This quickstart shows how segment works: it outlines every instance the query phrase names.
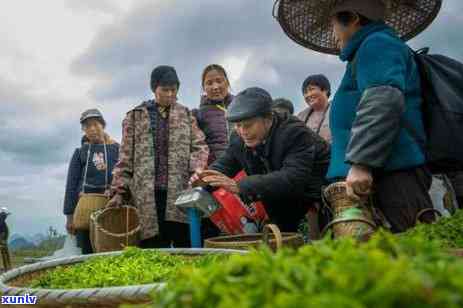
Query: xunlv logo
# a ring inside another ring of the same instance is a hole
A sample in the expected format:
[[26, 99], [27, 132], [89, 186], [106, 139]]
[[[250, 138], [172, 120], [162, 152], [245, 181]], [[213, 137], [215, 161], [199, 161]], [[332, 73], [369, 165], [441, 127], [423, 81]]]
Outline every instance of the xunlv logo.
[[1, 304], [3, 305], [14, 304], [30, 304], [32, 305], [37, 303], [37, 296], [30, 296], [30, 295], [26, 293], [25, 295], [15, 296], [2, 296]]

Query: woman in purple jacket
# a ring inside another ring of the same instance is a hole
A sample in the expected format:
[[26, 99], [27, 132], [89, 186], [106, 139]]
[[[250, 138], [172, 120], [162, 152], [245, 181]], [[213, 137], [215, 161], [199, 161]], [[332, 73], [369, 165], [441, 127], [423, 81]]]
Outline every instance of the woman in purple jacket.
[[[234, 97], [230, 93], [230, 85], [227, 73], [223, 67], [217, 64], [210, 64], [203, 70], [201, 82], [203, 94], [201, 100], [199, 108], [192, 111], [197, 119], [198, 124], [200, 128], [205, 134], [207, 143], [210, 151], [208, 159], [208, 165], [211, 164], [224, 153], [228, 145], [229, 139], [230, 129], [225, 117], [226, 110]], [[201, 232], [203, 239], [219, 235], [220, 231], [209, 219], [203, 219]]]
[[206, 67], [202, 74], [202, 85], [203, 95], [202, 95], [199, 109], [192, 110], [197, 119], [200, 129], [204, 132], [210, 151], [208, 162], [209, 165], [222, 155], [228, 145], [229, 129], [227, 121], [225, 119], [225, 112], [233, 97], [230, 93], [230, 83], [226, 72], [224, 68], [217, 64], [211, 64]]

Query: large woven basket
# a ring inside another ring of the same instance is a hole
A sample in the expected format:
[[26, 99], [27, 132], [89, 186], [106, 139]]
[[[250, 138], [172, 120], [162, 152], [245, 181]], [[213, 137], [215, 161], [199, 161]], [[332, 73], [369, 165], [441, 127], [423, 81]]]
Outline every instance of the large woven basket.
[[[334, 6], [342, 2], [344, 0], [275, 0], [273, 15], [278, 21], [288, 37], [297, 43], [307, 48], [325, 53], [334, 54], [338, 54], [339, 50], [331, 24], [330, 13]], [[387, 8], [385, 18], [385, 22], [395, 30], [400, 38], [405, 41], [414, 37], [428, 27], [435, 18], [440, 10], [442, 4], [442, 0], [384, 0]]]
[[204, 240], [204, 246], [207, 248], [230, 249], [247, 250], [254, 248], [258, 248], [264, 244], [268, 246], [274, 251], [284, 247], [298, 248], [304, 244], [303, 238], [299, 233], [281, 232], [276, 225], [270, 224], [264, 226], [264, 233], [238, 235], [215, 237]]
[[92, 215], [92, 221], [90, 231], [90, 237], [94, 251], [99, 252], [117, 251], [122, 249], [127, 246], [137, 246], [139, 242], [140, 228], [141, 230], [138, 211], [135, 207], [127, 206], [123, 206], [121, 207], [110, 207], [99, 210]]
[[73, 216], [73, 222], [75, 229], [84, 230], [89, 230], [91, 214], [96, 211], [105, 207], [108, 201], [108, 197], [102, 194], [92, 194], [84, 194], [80, 197]]
[[[150, 294], [165, 287], [165, 283], [157, 283], [142, 285], [85, 289], [34, 289], [26, 287], [29, 283], [47, 270], [53, 269], [58, 266], [70, 266], [74, 264], [82, 262], [95, 257], [108, 256], [114, 256], [123, 253], [122, 252], [113, 252], [70, 257], [37, 263], [20, 267], [9, 271], [0, 276], [0, 293], [3, 295], [23, 295], [27, 294], [38, 297], [37, 303], [34, 307], [100, 308], [107, 307], [118, 307], [122, 304], [139, 304], [150, 303], [151, 299]], [[227, 254], [244, 254], [247, 252], [232, 250], [206, 249], [157, 249], [170, 254], [184, 255]], [[11, 305], [8, 307], [20, 307], [22, 306]]]

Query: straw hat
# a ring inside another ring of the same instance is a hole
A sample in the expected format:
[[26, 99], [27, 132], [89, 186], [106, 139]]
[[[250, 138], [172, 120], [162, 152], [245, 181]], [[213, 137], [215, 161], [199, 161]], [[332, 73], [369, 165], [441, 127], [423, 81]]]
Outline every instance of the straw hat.
[[274, 7], [274, 16], [279, 22], [286, 34], [295, 42], [305, 47], [324, 53], [335, 54], [339, 53], [330, 21], [333, 14], [340, 11], [355, 11], [373, 20], [383, 20], [396, 31], [400, 38], [406, 41], [414, 37], [428, 27], [438, 14], [442, 4], [442, 0], [276, 0]]

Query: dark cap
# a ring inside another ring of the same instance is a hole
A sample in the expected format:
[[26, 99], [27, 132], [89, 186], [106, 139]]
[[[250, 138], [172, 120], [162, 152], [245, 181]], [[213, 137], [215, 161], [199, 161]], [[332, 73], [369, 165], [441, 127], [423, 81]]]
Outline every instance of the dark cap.
[[88, 109], [82, 113], [80, 119], [80, 123], [83, 124], [87, 119], [94, 118], [99, 120], [103, 126], [104, 128], [106, 125], [106, 123], [101, 112], [97, 109]]
[[250, 88], [246, 89], [235, 96], [227, 110], [227, 114], [226, 117], [228, 121], [233, 122], [237, 122], [256, 117], [261, 116], [272, 113], [272, 105], [273, 101], [271, 95], [265, 90], [261, 88], [255, 87]]

